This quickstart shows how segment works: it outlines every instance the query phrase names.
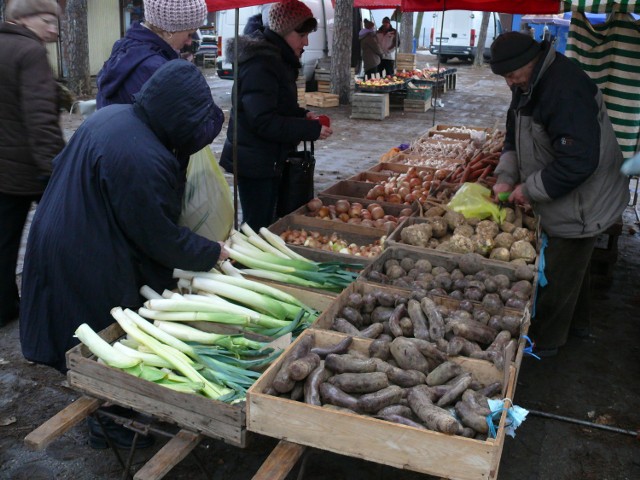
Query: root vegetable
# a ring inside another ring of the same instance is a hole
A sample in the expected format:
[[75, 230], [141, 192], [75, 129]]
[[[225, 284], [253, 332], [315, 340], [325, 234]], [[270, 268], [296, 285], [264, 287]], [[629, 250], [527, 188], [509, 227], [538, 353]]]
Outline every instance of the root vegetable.
[[377, 412], [377, 415], [399, 415], [403, 416], [407, 418], [415, 418], [412, 411], [407, 405], [394, 404], [383, 408]]
[[518, 240], [511, 245], [510, 251], [510, 255], [512, 259], [517, 259], [522, 258], [528, 263], [532, 263], [535, 259], [537, 254], [534, 247], [526, 240]]
[[482, 270], [484, 266], [483, 259], [479, 254], [475, 253], [466, 253], [468, 254], [461, 255], [458, 259], [458, 267], [463, 274], [468, 275], [474, 275], [478, 272]]
[[317, 198], [314, 198], [307, 203], [307, 207], [310, 212], [317, 212], [323, 205], [323, 201]]
[[364, 338], [369, 338], [376, 339], [379, 335], [383, 333], [384, 329], [384, 325], [381, 323], [372, 323], [371, 325], [364, 329], [359, 332], [358, 336]]
[[393, 336], [398, 337], [404, 336], [401, 328], [400, 323], [401, 318], [407, 313], [405, 304], [399, 304], [394, 310], [388, 320], [389, 324], [389, 328]]
[[472, 405], [464, 401], [460, 401], [456, 403], [455, 408], [456, 413], [462, 424], [470, 428], [479, 433], [488, 433], [488, 425], [485, 416], [480, 415]]
[[368, 413], [374, 413], [390, 405], [398, 403], [403, 398], [403, 389], [397, 386], [390, 386], [378, 391], [362, 395], [358, 400], [358, 405], [361, 410]]
[[454, 322], [451, 328], [454, 334], [465, 338], [468, 340], [488, 345], [493, 341], [498, 332], [492, 328], [474, 320], [469, 320], [462, 322]]
[[507, 248], [501, 247], [497, 248], [495, 248], [490, 252], [489, 257], [490, 259], [495, 260], [507, 262], [510, 260], [510, 252]]
[[407, 370], [417, 370], [424, 373], [428, 373], [429, 368], [427, 360], [420, 352], [416, 345], [409, 340], [403, 337], [397, 337], [390, 343], [390, 351], [393, 358], [400, 368]]
[[289, 372], [289, 365], [296, 360], [300, 359], [308, 354], [315, 340], [314, 335], [309, 335], [304, 337], [296, 344], [291, 347], [288, 356], [283, 361], [280, 369], [274, 378], [272, 385], [275, 390], [280, 393], [286, 393], [291, 391], [295, 385], [295, 380], [291, 379]]
[[304, 385], [304, 402], [308, 404], [319, 406], [322, 404], [320, 397], [320, 392], [319, 390], [320, 384], [324, 382], [330, 376], [330, 372], [324, 367], [324, 361], [321, 361], [317, 368], [309, 374]]
[[382, 372], [371, 372], [367, 373], [345, 373], [332, 376], [327, 381], [336, 386], [346, 393], [367, 393], [376, 392], [389, 386], [389, 380], [386, 374]]
[[413, 332], [415, 338], [426, 340], [430, 340], [429, 330], [427, 324], [427, 319], [421, 307], [420, 302], [411, 298], [407, 305], [407, 310], [413, 324]]
[[371, 323], [380, 323], [387, 322], [391, 316], [394, 310], [393, 308], [389, 307], [381, 306], [377, 306], [371, 314]]
[[472, 377], [470, 373], [465, 373], [460, 375], [456, 378], [454, 382], [450, 383], [451, 387], [437, 402], [436, 406], [442, 407], [454, 402], [460, 397], [469, 386], [472, 381]]
[[359, 399], [344, 392], [337, 387], [327, 382], [325, 382], [320, 384], [319, 390], [322, 401], [336, 406], [346, 408], [352, 411], [356, 412], [360, 411], [358, 400]]
[[417, 347], [421, 354], [427, 358], [433, 360], [437, 365], [447, 360], [446, 354], [441, 350], [440, 350], [436, 344], [431, 342], [415, 338], [407, 339], [411, 342]]
[[425, 297], [421, 300], [420, 305], [427, 318], [429, 323], [428, 328], [431, 341], [436, 341], [439, 339], [444, 337], [445, 330], [443, 317], [436, 305], [429, 297]]
[[369, 346], [369, 353], [371, 357], [378, 358], [383, 360], [387, 360], [390, 355], [390, 342], [385, 340], [375, 339]]
[[328, 354], [325, 360], [325, 367], [337, 374], [344, 373], [367, 373], [376, 371], [376, 362], [372, 359], [363, 359], [347, 354], [340, 355], [332, 354]]
[[413, 388], [409, 392], [407, 399], [410, 407], [417, 417], [421, 419], [429, 429], [451, 435], [456, 434], [459, 430], [460, 425], [458, 421], [445, 410], [433, 404], [428, 394], [422, 389]]
[[461, 374], [463, 371], [462, 367], [454, 362], [448, 361], [441, 364], [429, 373], [426, 380], [427, 385], [431, 386], [444, 384], [451, 379]]
[[298, 381], [306, 379], [309, 374], [320, 364], [320, 358], [317, 354], [313, 353], [309, 353], [309, 354], [301, 358], [294, 361], [289, 364], [288, 368], [289, 372], [289, 376], [294, 380]]
[[344, 333], [351, 336], [358, 336], [360, 332], [356, 327], [345, 319], [344, 318], [336, 317], [332, 323], [332, 329], [339, 332]]

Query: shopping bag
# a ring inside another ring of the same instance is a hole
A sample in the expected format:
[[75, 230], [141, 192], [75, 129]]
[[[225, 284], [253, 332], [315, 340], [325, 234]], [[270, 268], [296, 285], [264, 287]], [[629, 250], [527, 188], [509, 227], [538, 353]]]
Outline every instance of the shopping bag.
[[300, 151], [294, 152], [286, 159], [281, 180], [276, 211], [277, 216], [282, 217], [292, 212], [309, 201], [314, 197], [314, 177], [315, 167], [314, 146], [312, 141], [308, 151], [306, 143], [304, 141], [304, 150]]
[[234, 222], [234, 208], [230, 189], [211, 149], [207, 146], [191, 156], [188, 164], [181, 216], [179, 220], [179, 224], [212, 241], [223, 241], [227, 239]]
[[506, 216], [506, 212], [490, 200], [491, 192], [489, 189], [477, 183], [473, 183], [467, 182], [462, 185], [450, 201], [447, 207], [457, 212], [462, 214], [467, 218], [475, 218], [484, 219], [490, 217], [496, 222], [500, 224], [503, 222]]

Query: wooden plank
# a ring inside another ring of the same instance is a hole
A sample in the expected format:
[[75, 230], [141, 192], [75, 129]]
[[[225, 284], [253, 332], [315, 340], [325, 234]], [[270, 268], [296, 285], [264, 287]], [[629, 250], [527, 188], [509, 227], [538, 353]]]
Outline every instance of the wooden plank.
[[40, 426], [28, 434], [24, 440], [26, 446], [31, 449], [36, 451], [44, 449], [53, 441], [83, 420], [98, 408], [103, 402], [95, 398], [86, 396], [82, 396], [59, 412]]
[[301, 445], [289, 442], [285, 440], [281, 440], [277, 445], [257, 472], [252, 478], [252, 480], [284, 480], [298, 461], [306, 449], [306, 447]]
[[[367, 416], [331, 410], [265, 394], [265, 390], [269, 388], [285, 356], [281, 356], [250, 389], [247, 395], [247, 418], [250, 431], [333, 452], [400, 468], [457, 480], [482, 480], [495, 479], [503, 445], [506, 411], [501, 418], [496, 439], [476, 440], [395, 424]], [[307, 330], [295, 342], [308, 335], [313, 335], [315, 346], [324, 347], [337, 344], [345, 335], [332, 332]], [[477, 360], [466, 365], [476, 375], [486, 375], [487, 380], [501, 381], [502, 375], [495, 370], [493, 378], [489, 373], [493, 367], [487, 362]], [[350, 349], [351, 353], [366, 351], [371, 340], [354, 338]], [[510, 383], [506, 390], [507, 396], [511, 398], [513, 385], [514, 369], [511, 369]]]
[[158, 480], [164, 477], [170, 470], [184, 459], [198, 444], [202, 438], [202, 435], [185, 430], [181, 430], [158, 451], [134, 476], [134, 480]]

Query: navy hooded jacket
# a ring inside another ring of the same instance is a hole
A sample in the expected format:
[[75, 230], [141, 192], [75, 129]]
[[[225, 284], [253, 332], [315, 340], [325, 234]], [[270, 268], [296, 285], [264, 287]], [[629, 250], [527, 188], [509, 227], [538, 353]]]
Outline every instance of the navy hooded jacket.
[[172, 275], [173, 268], [202, 271], [211, 269], [220, 256], [219, 244], [177, 225], [182, 203], [181, 192], [183, 165], [177, 160], [175, 152], [190, 154], [210, 143], [220, 130], [223, 119], [220, 109], [214, 104], [209, 87], [196, 66], [183, 60], [175, 60], [162, 66], [136, 96], [134, 105], [114, 105], [99, 110], [82, 124], [63, 151], [55, 158], [52, 178], [36, 211], [29, 235], [25, 257], [20, 315], [20, 337], [24, 358], [65, 370], [65, 351], [78, 343], [73, 337], [74, 330], [85, 321], [97, 332], [114, 323], [109, 310], [117, 306], [136, 308], [143, 303], [138, 289], [145, 284], [160, 292], [175, 285]]
[[129, 104], [133, 102], [133, 95], [139, 92], [142, 86], [153, 74], [159, 68], [170, 60], [179, 59], [179, 54], [170, 45], [154, 32], [136, 22], [127, 31], [123, 38], [115, 42], [110, 57], [104, 64], [97, 76], [97, 86], [98, 90], [96, 100], [98, 109], [111, 104]]

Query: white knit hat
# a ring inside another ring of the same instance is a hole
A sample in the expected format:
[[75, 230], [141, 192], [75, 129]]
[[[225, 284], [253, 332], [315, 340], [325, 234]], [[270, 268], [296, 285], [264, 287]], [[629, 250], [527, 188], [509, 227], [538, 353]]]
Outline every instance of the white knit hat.
[[204, 24], [207, 13], [207, 9], [205, 0], [144, 0], [144, 17], [146, 22], [167, 32], [177, 32], [182, 31], [195, 30]]

